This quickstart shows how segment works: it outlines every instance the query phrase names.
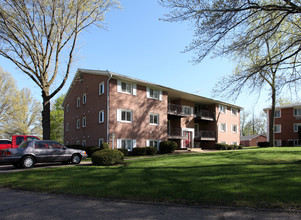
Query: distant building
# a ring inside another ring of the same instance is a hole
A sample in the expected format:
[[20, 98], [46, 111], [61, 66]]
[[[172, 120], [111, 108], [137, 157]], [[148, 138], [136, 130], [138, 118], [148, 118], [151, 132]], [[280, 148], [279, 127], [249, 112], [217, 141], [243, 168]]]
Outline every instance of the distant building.
[[177, 142], [180, 149], [197, 147], [206, 148], [214, 148], [215, 143], [240, 144], [240, 113], [241, 107], [227, 103], [184, 92], [159, 85], [121, 75], [106, 71], [102, 71], [78, 69], [63, 103], [64, 109], [64, 141], [66, 145], [73, 144], [77, 144], [91, 146], [98, 146], [103, 142], [108, 142], [111, 148], [125, 148], [131, 151], [133, 147], [158, 146], [161, 140], [172, 140]]
[[[298, 136], [298, 130], [300, 125], [301, 127], [301, 103], [296, 103], [294, 104], [279, 106], [276, 107], [275, 116], [274, 130], [275, 146], [300, 146], [300, 144]], [[269, 125], [271, 118], [271, 108], [265, 108], [264, 111], [266, 112], [267, 116], [267, 140], [269, 140]]]
[[258, 146], [258, 142], [265, 142], [267, 141], [267, 137], [264, 135], [249, 135], [247, 136], [241, 136], [241, 139], [240, 144], [244, 146]]

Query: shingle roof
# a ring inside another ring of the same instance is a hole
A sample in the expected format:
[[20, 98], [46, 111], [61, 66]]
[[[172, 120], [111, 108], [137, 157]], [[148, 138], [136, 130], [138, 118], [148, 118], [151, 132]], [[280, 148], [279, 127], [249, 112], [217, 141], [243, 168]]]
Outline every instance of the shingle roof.
[[258, 134], [260, 135], [255, 135], [241, 136], [240, 140], [241, 138], [241, 141], [251, 140], [260, 136], [262, 136], [266, 137], [266, 135]]

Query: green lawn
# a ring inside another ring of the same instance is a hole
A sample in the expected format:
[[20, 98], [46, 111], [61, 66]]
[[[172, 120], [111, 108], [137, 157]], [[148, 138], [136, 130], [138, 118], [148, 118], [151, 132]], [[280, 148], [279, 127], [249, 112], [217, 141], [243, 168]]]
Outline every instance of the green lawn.
[[224, 151], [213, 153], [176, 155], [157, 158], [151, 158], [127, 161], [127, 165], [108, 167], [82, 166], [48, 169], [38, 169], [8, 174], [0, 174], [0, 186], [43, 191], [107, 198], [170, 202], [190, 204], [217, 205], [289, 208], [301, 209], [301, 147], [282, 148], [272, 148], [232, 151]]

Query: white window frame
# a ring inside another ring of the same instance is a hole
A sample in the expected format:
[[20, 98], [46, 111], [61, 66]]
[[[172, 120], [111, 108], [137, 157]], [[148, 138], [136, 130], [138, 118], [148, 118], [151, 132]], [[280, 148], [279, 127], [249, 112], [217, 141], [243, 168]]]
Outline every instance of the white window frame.
[[82, 119], [82, 127], [86, 127], [87, 121], [86, 122], [86, 117], [85, 115]]
[[279, 147], [282, 146], [282, 140], [275, 140], [274, 143], [275, 141], [275, 146]]
[[[275, 118], [281, 118], [281, 110], [280, 109], [276, 109], [275, 112]], [[277, 116], [276, 112], [279, 112], [279, 116]]]
[[82, 146], [86, 146], [86, 140], [84, 138], [82, 141]]
[[87, 100], [87, 96], [85, 92], [83, 95], [83, 101], [82, 99], [83, 104], [86, 104]]
[[194, 125], [195, 133], [195, 137], [199, 137], [200, 135], [200, 128], [198, 127], [200, 127], [198, 123], [195, 123]]
[[67, 104], [66, 107], [66, 112], [69, 112], [69, 104]]
[[190, 106], [182, 106], [182, 112], [185, 114], [189, 115], [193, 115], [194, 108]]
[[136, 147], [136, 140], [134, 139], [117, 139], [117, 149], [124, 148], [129, 150], [127, 151], [132, 151], [132, 149]]
[[[219, 131], [222, 132], [227, 132], [227, 124], [225, 123], [220, 123], [219, 126]], [[226, 129], [223, 129], [223, 125], [225, 128]]]
[[[117, 92], [128, 94], [136, 95], [137, 93], [137, 85], [134, 83], [127, 82], [125, 81], [117, 80]], [[122, 87], [124, 83], [125, 85], [125, 91]], [[128, 88], [129, 87], [131, 88]]]
[[238, 145], [238, 142], [233, 142], [230, 144], [234, 145]]
[[69, 122], [67, 122], [66, 125], [66, 131], [69, 131]]
[[231, 108], [231, 115], [233, 116], [237, 116], [238, 114], [238, 109], [234, 108]]
[[[297, 116], [301, 116], [301, 112], [301, 108], [294, 108], [294, 116], [299, 117]], [[299, 113], [300, 114], [297, 114], [295, 113]], [[299, 111], [300, 111], [300, 112], [299, 112]]]
[[[127, 123], [132, 123], [133, 117], [133, 111], [128, 109], [117, 109], [117, 121]], [[124, 111], [126, 118], [126, 120], [122, 119], [123, 113]], [[128, 113], [130, 113], [130, 119], [128, 119]]]
[[104, 81], [100, 83], [99, 86], [99, 95], [105, 94], [104, 93], [104, 88], [105, 90], [104, 86], [105, 88], [104, 84]]
[[100, 110], [99, 113], [99, 123], [104, 123], [104, 110]]
[[77, 105], [75, 106], [80, 107], [80, 97], [78, 97], [77, 100]]
[[294, 132], [298, 132], [298, 127], [301, 126], [301, 123], [294, 123], [294, 129], [293, 127], [294, 131]]
[[[150, 125], [159, 125], [159, 114], [154, 113], [150, 113], [149, 120]], [[157, 118], [157, 123], [153, 122], [155, 121], [155, 118]]]
[[80, 145], [80, 140], [77, 139], [76, 144], [76, 145]]
[[[146, 147], [157, 147], [158, 151], [159, 149], [159, 145], [161, 141], [162, 140], [153, 139], [149, 139], [151, 140], [146, 140]], [[156, 143], [156, 146], [154, 146], [154, 143]]]
[[80, 127], [80, 119], [77, 119], [76, 128], [79, 129]]
[[[232, 124], [231, 127], [231, 132], [233, 133], [237, 133], [238, 131], [238, 125], [236, 124]], [[236, 130], [233, 129], [236, 127]]]
[[293, 142], [294, 142], [294, 146], [301, 146], [301, 143], [298, 142], [300, 142], [299, 139], [294, 139]]
[[99, 138], [98, 141], [98, 146], [100, 147], [103, 142], [104, 144], [104, 138]]
[[[275, 124], [274, 127], [274, 133], [281, 133], [281, 124]], [[276, 127], [279, 127], [279, 131], [276, 131]]]
[[158, 100], [162, 100], [162, 92], [161, 90], [157, 90], [149, 87], [146, 87], [146, 90], [147, 98], [152, 99]]
[[226, 114], [227, 110], [226, 106], [220, 104], [219, 107], [219, 112], [224, 113], [222, 114]]

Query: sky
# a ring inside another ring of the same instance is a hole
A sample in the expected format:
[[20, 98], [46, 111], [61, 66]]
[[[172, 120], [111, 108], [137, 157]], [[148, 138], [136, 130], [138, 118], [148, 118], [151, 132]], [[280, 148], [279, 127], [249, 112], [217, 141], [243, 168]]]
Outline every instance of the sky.
[[[185, 47], [189, 45], [193, 38], [193, 30], [189, 23], [172, 23], [161, 21], [168, 9], [164, 8], [155, 0], [121, 0], [122, 9], [115, 9], [110, 11], [106, 17], [107, 26], [106, 30], [93, 27], [81, 33], [77, 43], [76, 60], [72, 67], [71, 74], [66, 84], [60, 93], [55, 98], [59, 95], [66, 93], [69, 87], [77, 68], [100, 70], [105, 70], [147, 81], [198, 95], [223, 101], [243, 107], [246, 110], [259, 115], [264, 107], [269, 107], [271, 102], [268, 95], [268, 91], [264, 91], [259, 99], [257, 94], [251, 95], [247, 93], [242, 94], [236, 101], [226, 99], [222, 97], [216, 97], [212, 96], [212, 90], [216, 85], [222, 76], [232, 73], [235, 65], [230, 58], [220, 57], [212, 58], [208, 57], [199, 64], [191, 63], [195, 52], [189, 52], [183, 53]], [[41, 101], [41, 92], [37, 85], [32, 82], [29, 77], [21, 72], [10, 62], [0, 56], [0, 66], [6, 71], [11, 73], [17, 82], [19, 89], [26, 87], [30, 88], [35, 98]]]

